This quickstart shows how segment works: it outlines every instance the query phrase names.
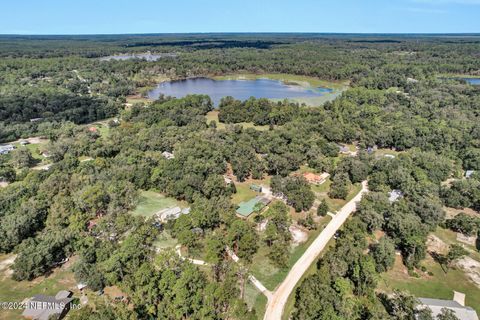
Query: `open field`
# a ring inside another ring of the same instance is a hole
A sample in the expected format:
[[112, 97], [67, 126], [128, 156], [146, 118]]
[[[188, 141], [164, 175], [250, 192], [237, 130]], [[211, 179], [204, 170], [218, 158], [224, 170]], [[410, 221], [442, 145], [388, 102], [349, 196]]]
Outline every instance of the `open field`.
[[264, 294], [258, 291], [258, 290], [249, 280], [246, 284], [245, 289], [245, 294], [244, 299], [249, 309], [255, 308], [257, 317], [259, 320], [263, 319], [263, 314], [265, 313], [265, 309], [267, 301], [267, 299]]
[[375, 151], [375, 156], [379, 157], [387, 155], [391, 155], [396, 156], [401, 153], [400, 151], [396, 151], [391, 149], [379, 149]]
[[264, 125], [258, 126], [260, 125], [254, 125], [254, 123], [250, 122], [245, 122], [233, 124], [227, 124], [219, 122], [218, 115], [219, 111], [218, 110], [214, 110], [207, 113], [206, 118], [207, 124], [210, 124], [211, 121], [215, 121], [217, 125], [217, 129], [225, 130], [228, 125], [239, 125], [243, 127], [245, 129], [249, 128], [253, 128], [260, 131], [265, 131], [269, 129], [269, 125]]
[[446, 274], [438, 264], [429, 255], [422, 264], [434, 275], [430, 276], [422, 273], [419, 278], [409, 276], [406, 268], [401, 261], [401, 257], [397, 256], [395, 264], [393, 269], [386, 273], [382, 274], [379, 283], [379, 289], [387, 292], [391, 292], [395, 289], [405, 290], [418, 297], [445, 299], [453, 299], [453, 290], [461, 292], [466, 294], [466, 305], [470, 306], [480, 313], [480, 289], [473, 284], [466, 276], [462, 270], [450, 269]]
[[163, 230], [153, 244], [156, 249], [161, 250], [172, 248], [176, 248], [175, 247], [178, 243], [178, 241], [172, 237], [168, 231], [167, 230]]
[[[21, 148], [25, 148], [29, 150], [30, 151], [33, 158], [42, 161], [46, 159], [41, 155], [41, 153], [45, 148], [49, 141], [48, 139], [36, 138], [30, 138], [28, 139], [21, 139], [12, 143], [15, 147], [19, 149]], [[26, 145], [22, 146], [19, 142], [23, 140], [27, 140], [31, 142], [30, 143]]]
[[142, 216], [146, 218], [150, 218], [152, 216], [157, 212], [163, 209], [175, 206], [185, 207], [184, 204], [172, 198], [166, 197], [159, 193], [152, 191], [142, 191], [139, 197], [139, 201], [136, 208], [133, 212], [134, 215]]
[[240, 202], [247, 201], [256, 196], [263, 193], [256, 192], [250, 189], [251, 184], [262, 185], [270, 188], [270, 181], [271, 177], [268, 176], [261, 180], [255, 179], [248, 179], [243, 182], [234, 181], [237, 192], [232, 195], [232, 202], [235, 204], [239, 204]]

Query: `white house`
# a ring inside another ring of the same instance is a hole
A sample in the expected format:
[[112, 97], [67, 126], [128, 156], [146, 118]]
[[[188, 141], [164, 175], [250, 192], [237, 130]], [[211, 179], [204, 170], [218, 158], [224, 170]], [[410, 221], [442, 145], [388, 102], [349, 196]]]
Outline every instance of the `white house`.
[[183, 209], [177, 206], [178, 207], [173, 207], [164, 209], [156, 213], [157, 218], [162, 222], [165, 222], [171, 220], [175, 220], [179, 218], [182, 214], [189, 214], [190, 212], [190, 208], [185, 208]]
[[0, 154], [8, 154], [9, 152], [14, 150], [16, 148], [13, 145], [9, 144], [5, 145], [0, 146]]

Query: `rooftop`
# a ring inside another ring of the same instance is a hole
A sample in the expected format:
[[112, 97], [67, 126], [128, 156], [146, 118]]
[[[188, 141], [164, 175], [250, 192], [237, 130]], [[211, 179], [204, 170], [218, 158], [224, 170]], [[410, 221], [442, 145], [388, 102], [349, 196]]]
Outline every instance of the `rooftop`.
[[34, 296], [26, 305], [26, 308], [21, 315], [27, 318], [37, 320], [47, 320], [51, 319], [51, 317], [56, 315], [59, 319], [63, 318], [68, 311], [69, 303], [74, 299], [70, 297], [73, 294], [69, 291], [62, 290], [57, 293], [55, 297], [39, 294]]
[[261, 202], [262, 206], [265, 206], [271, 201], [264, 197], [258, 196], [254, 198], [253, 198], [248, 201], [240, 203], [238, 209], [237, 207], [236, 213], [246, 218], [247, 217], [253, 213], [257, 204]]
[[446, 300], [426, 298], [419, 298], [419, 300], [423, 306], [431, 309], [433, 317], [436, 318], [436, 316], [442, 312], [442, 309], [446, 308], [453, 311], [457, 317], [461, 320], [479, 320], [476, 312], [473, 308], [464, 306], [458, 302], [453, 300]]

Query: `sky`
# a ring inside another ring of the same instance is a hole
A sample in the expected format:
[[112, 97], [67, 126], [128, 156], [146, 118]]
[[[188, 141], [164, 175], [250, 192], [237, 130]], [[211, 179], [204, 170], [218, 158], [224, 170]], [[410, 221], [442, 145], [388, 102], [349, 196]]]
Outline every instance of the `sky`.
[[179, 33], [202, 32], [302, 32], [365, 33], [480, 33], [480, 0], [281, 0], [136, 0], [132, 1], [122, 0], [0, 0], [0, 34], [115, 34], [138, 33]]

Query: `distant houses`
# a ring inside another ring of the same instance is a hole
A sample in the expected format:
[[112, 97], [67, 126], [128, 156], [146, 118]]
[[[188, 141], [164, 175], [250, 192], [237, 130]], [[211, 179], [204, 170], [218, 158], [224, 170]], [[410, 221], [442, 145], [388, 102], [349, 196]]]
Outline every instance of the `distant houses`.
[[7, 154], [15, 149], [15, 147], [13, 145], [9, 144], [5, 145], [1, 145], [0, 148], [0, 155], [3, 155]]
[[63, 319], [68, 312], [70, 308], [70, 304], [73, 299], [72, 296], [72, 292], [63, 290], [58, 292], [55, 296], [48, 296], [40, 294], [34, 296], [26, 303], [26, 307], [22, 314], [22, 316], [28, 319], [37, 320]]

